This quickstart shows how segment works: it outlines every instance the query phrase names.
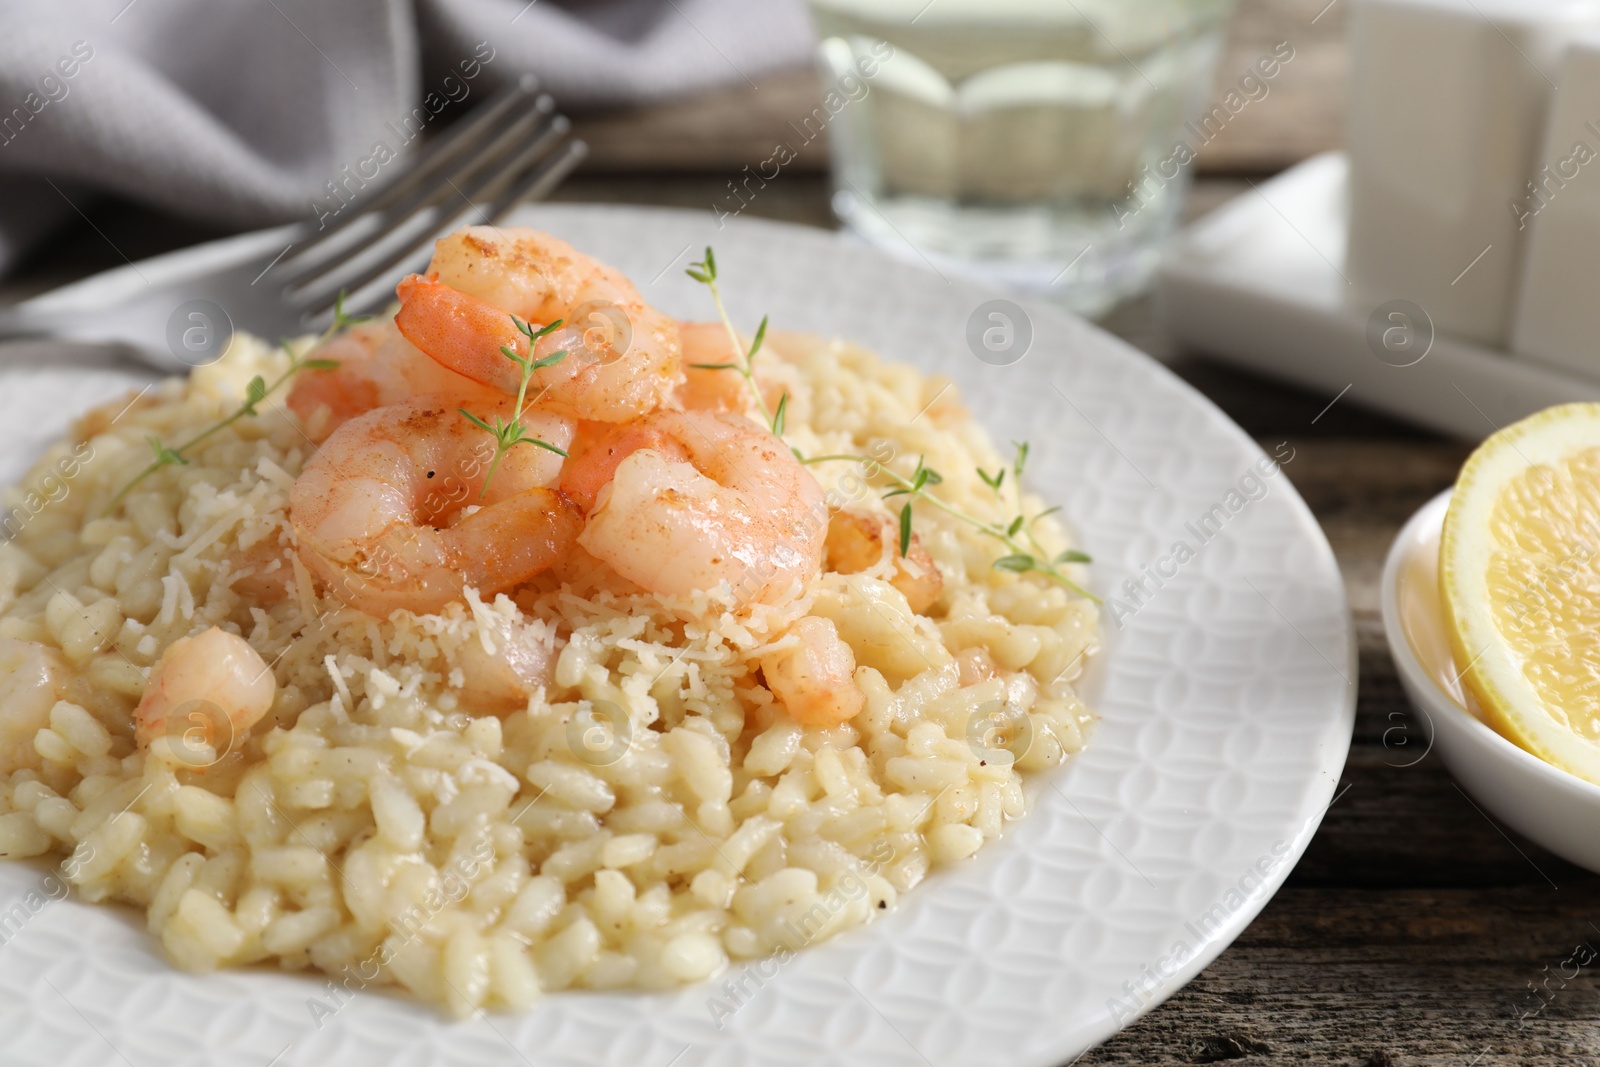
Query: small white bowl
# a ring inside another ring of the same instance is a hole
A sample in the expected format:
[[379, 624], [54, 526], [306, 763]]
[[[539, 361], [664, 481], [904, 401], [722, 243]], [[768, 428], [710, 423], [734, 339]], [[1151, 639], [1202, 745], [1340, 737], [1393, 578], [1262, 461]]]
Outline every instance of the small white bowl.
[[1390, 549], [1382, 576], [1381, 599], [1384, 629], [1402, 684], [1412, 703], [1428, 723], [1430, 742], [1461, 786], [1492, 815], [1555, 854], [1592, 871], [1600, 872], [1600, 787], [1541, 760], [1503, 737], [1473, 713], [1474, 703], [1462, 688], [1456, 667], [1450, 659], [1437, 600], [1437, 558], [1440, 533], [1451, 493], [1446, 490], [1419, 510], [1404, 526]]

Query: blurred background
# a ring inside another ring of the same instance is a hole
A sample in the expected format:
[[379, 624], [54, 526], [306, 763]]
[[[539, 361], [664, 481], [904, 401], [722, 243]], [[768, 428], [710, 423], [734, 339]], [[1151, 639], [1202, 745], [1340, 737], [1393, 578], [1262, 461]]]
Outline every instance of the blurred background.
[[[838, 227], [841, 212], [887, 247], [912, 246], [938, 258], [954, 200], [1015, 201], [1024, 211], [976, 219], [979, 245], [1008, 226], [1023, 243], [1051, 233], [1047, 247], [975, 249], [1027, 262], [1022, 274], [988, 276], [1093, 312], [1141, 291], [1152, 265], [1149, 241], [1109, 292], [1098, 247], [1057, 272], [1097, 235], [1073, 226], [1076, 209], [1113, 234], [1121, 216], [1164, 233], [1182, 212], [1192, 218], [1257, 179], [1340, 142], [1346, 62], [1339, 0], [1241, 0], [1229, 21], [1226, 0], [1010, 0], [997, 8], [967, 0], [826, 0], [812, 13], [800, 0], [349, 0], [336, 6], [283, 0], [197, 4], [182, 0], [97, 0], [70, 5], [17, 3], [0, 21], [0, 249], [8, 297], [40, 291], [81, 274], [245, 228], [319, 217], [358, 173], [377, 173], [376, 145], [401, 151], [447, 127], [495, 87], [532, 70], [590, 147], [589, 159], [554, 199], [656, 204]], [[1138, 166], [1165, 158], [1179, 122], [1214, 106], [1277, 49], [1294, 57], [1221, 122], [1205, 125], [1181, 176], [1199, 178], [1192, 201], [1169, 195], [1147, 211]], [[940, 142], [941, 74], [956, 83], [987, 66], [988, 107], [1011, 123], [975, 123]], [[815, 18], [833, 40], [855, 40], [862, 66], [842, 83], [818, 56]], [[886, 216], [877, 209], [897, 192], [921, 193], [922, 215]], [[90, 54], [70, 80], [53, 72], [74, 47]], [[1194, 43], [1175, 58], [1143, 38]], [[868, 46], [882, 37], [890, 63], [880, 73]], [[973, 240], [956, 233], [949, 253], [973, 253]], [[1087, 270], [1088, 298], [1072, 300], [1073, 283]], [[828, 177], [833, 162], [850, 167], [841, 186]]]

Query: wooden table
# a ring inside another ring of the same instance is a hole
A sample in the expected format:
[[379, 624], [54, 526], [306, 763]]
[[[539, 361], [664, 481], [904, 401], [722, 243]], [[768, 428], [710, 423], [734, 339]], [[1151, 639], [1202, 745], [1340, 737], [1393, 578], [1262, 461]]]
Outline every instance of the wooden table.
[[[1488, 819], [1454, 784], [1435, 754], [1427, 754], [1383, 641], [1376, 596], [1383, 553], [1406, 516], [1451, 481], [1470, 446], [1416, 430], [1355, 405], [1272, 383], [1174, 349], [1148, 297], [1111, 313], [1104, 325], [1169, 365], [1265, 445], [1289, 439], [1299, 456], [1289, 476], [1324, 527], [1346, 578], [1360, 649], [1360, 695], [1354, 742], [1336, 802], [1286, 885], [1232, 947], [1175, 997], [1077, 1062], [1083, 1065], [1192, 1063], [1430, 1065], [1572, 1064], [1600, 1062], [1600, 1003], [1593, 965], [1564, 983], [1561, 965], [1581, 943], [1600, 947], [1600, 879], [1557, 859]], [[1346, 0], [1241, 0], [1241, 15], [1218, 75], [1225, 84], [1277, 41], [1292, 41], [1298, 54], [1270, 95], [1210, 146], [1188, 210], [1193, 217], [1245, 188], [1244, 176], [1259, 177], [1339, 141], [1344, 57], [1340, 33]], [[765, 157], [771, 125], [816, 88], [802, 74], [772, 81], [760, 106], [735, 94], [716, 94], [683, 108], [584, 120], [600, 163], [561, 189], [562, 200], [621, 201], [708, 209], [743, 162]], [[122, 262], [107, 240], [133, 259], [213, 235], [113, 203], [90, 211], [99, 230], [81, 225], [0, 289], [3, 300]], [[773, 182], [749, 209], [751, 214], [822, 226], [833, 226], [821, 158], [813, 157]], [[653, 130], [661, 149], [639, 144]]]

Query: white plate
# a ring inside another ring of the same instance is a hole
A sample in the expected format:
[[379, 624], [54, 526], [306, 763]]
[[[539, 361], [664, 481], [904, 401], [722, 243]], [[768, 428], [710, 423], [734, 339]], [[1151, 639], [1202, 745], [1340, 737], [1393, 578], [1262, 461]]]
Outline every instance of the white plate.
[[[546, 228], [628, 272], [652, 301], [678, 316], [706, 318], [708, 298], [681, 270], [712, 242], [736, 321], [839, 334], [951, 378], [995, 437], [1031, 440], [1030, 483], [1062, 506], [1095, 558], [1093, 586], [1110, 595], [1193, 534], [1185, 525], [1220, 507], [1222, 529], [1118, 627], [1107, 614], [1108, 645], [1091, 696], [1103, 716], [1080, 760], [1032, 789], [1033, 811], [975, 859], [931, 878], [881, 921], [804, 952], [778, 971], [744, 969], [672, 994], [554, 994], [525, 1017], [495, 1015], [455, 1025], [402, 996], [362, 993], [318, 1028], [307, 1001], [324, 995], [321, 979], [258, 970], [194, 977], [172, 970], [131, 913], [67, 902], [46, 904], [0, 951], [0, 1024], [7, 1064], [106, 1064], [117, 1049], [131, 1062], [302, 1064], [615, 1064], [624, 1067], [689, 1067], [701, 1064], [1058, 1064], [1106, 1037], [1188, 981], [1241, 931], [1278, 887], [1316, 829], [1342, 769], [1354, 720], [1355, 651], [1341, 578], [1326, 540], [1284, 475], [1247, 480], [1264, 453], [1210, 403], [1149, 359], [1074, 317], [1040, 304], [1026, 304], [1034, 339], [1024, 359], [1003, 368], [979, 361], [966, 342], [969, 316], [993, 294], [894, 261], [816, 230], [740, 220], [720, 230], [708, 214], [611, 207], [531, 206], [519, 220]], [[89, 378], [61, 369], [6, 375], [0, 383], [0, 457], [64, 428], [74, 410], [114, 388], [108, 371]], [[43, 868], [0, 864], [0, 914], [44, 883]], [[729, 979], [744, 980], [745, 1002], [720, 1030], [707, 1005]]]
[[[1186, 229], [1161, 266], [1160, 281], [1165, 323], [1175, 339], [1217, 358], [1324, 392], [1330, 400], [1340, 396], [1473, 442], [1514, 421], [1554, 404], [1600, 398], [1600, 382], [1434, 333], [1430, 323], [1412, 313], [1414, 345], [1397, 352], [1383, 347], [1384, 329], [1407, 326], [1387, 315], [1402, 308], [1348, 307], [1350, 285], [1345, 275], [1347, 162], [1343, 153], [1327, 153], [1305, 162], [1239, 196]], [[1397, 331], [1390, 335], [1397, 343], [1407, 335]]]

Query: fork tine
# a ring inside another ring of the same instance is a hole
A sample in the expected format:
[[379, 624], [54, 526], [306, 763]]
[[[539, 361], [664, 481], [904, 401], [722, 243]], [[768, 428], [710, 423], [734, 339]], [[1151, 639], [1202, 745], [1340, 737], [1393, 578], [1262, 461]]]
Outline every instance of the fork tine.
[[542, 200], [588, 156], [588, 146], [582, 139], [574, 139], [566, 144], [559, 155], [533, 169], [498, 199], [481, 222], [497, 226], [517, 205], [529, 200]]
[[[516, 206], [526, 200], [542, 200], [589, 155], [589, 146], [574, 138], [546, 160], [539, 160], [488, 209], [471, 206], [434, 231], [433, 237], [439, 237], [461, 226], [496, 225]], [[427, 266], [427, 250], [423, 247], [417, 259], [399, 264], [392, 274], [376, 278], [357, 292], [358, 314], [368, 314], [385, 306], [394, 298], [394, 286], [403, 276]], [[328, 304], [321, 314], [331, 316], [334, 307]], [[509, 176], [515, 176], [515, 171], [509, 171]]]
[[513, 84], [504, 88], [413, 156], [408, 166], [366, 196], [343, 206], [339, 212], [345, 216], [318, 233], [277, 265], [283, 277], [298, 275], [331, 253], [358, 223], [371, 222], [375, 213], [388, 211], [411, 198], [417, 190], [436, 178], [438, 173], [456, 167], [478, 147], [478, 143], [511, 112], [537, 92], [537, 79], [530, 75], [524, 75]]
[[452, 179], [430, 202], [420, 205], [405, 218], [392, 217], [384, 218], [385, 233], [356, 254], [341, 260], [286, 289], [285, 298], [299, 306], [312, 306], [330, 302], [339, 290], [353, 291], [363, 286], [438, 233], [442, 220], [460, 214], [462, 200], [470, 206], [483, 187], [509, 166], [546, 151], [552, 139], [564, 135], [570, 124], [562, 117], [536, 113], [525, 118], [534, 125], [513, 127], [494, 147], [494, 151], [482, 154], [473, 167], [457, 175], [461, 182]]
[[[505, 178], [510, 179], [510, 187], [487, 209], [476, 205], [470, 206], [430, 233], [427, 239], [414, 249], [415, 258], [398, 260], [388, 275], [379, 275], [353, 291], [353, 296], [345, 298], [346, 307], [361, 315], [379, 310], [393, 300], [393, 285], [405, 274], [424, 267], [429, 253], [427, 242], [464, 224], [496, 224], [517, 204], [527, 199], [542, 198], [576, 167], [588, 153], [587, 145], [581, 140], [574, 139], [567, 142], [554, 154], [532, 161], [531, 167], [517, 179], [517, 170], [506, 171]], [[317, 318], [331, 318], [332, 304], [330, 300], [317, 314]]]
[[[531, 74], [524, 74], [512, 84], [504, 87], [464, 118], [456, 122], [426, 146], [408, 176], [418, 182], [448, 165], [453, 165], [459, 156], [472, 150], [475, 141], [481, 140], [484, 132], [520, 105], [538, 98], [538, 79]], [[382, 211], [401, 201], [410, 190], [398, 179], [391, 185], [387, 185], [375, 193], [371, 201], [360, 205], [363, 212]]]
[[402, 203], [371, 220], [362, 241], [351, 244], [339, 254], [329, 254], [320, 262], [287, 270], [275, 269], [273, 281], [289, 290], [291, 302], [299, 302], [305, 291], [319, 278], [349, 269], [354, 261], [370, 257], [374, 247], [397, 244], [405, 231], [417, 222], [418, 217], [437, 212], [461, 195], [459, 183], [468, 181], [536, 131], [554, 112], [553, 101], [547, 96], [540, 96], [533, 107], [519, 114], [485, 144], [481, 144], [453, 170], [442, 170], [424, 187], [416, 190]]
[[[438, 234], [440, 219], [461, 215], [461, 209], [446, 213], [444, 203], [427, 205], [432, 211], [419, 210], [406, 220], [396, 220], [391, 236], [381, 240], [358, 256], [341, 262], [290, 290], [289, 299], [303, 306], [329, 304], [340, 290], [355, 292], [392, 271], [401, 262], [408, 260], [416, 249]], [[531, 140], [515, 128], [495, 146], [496, 152], [482, 156], [477, 176], [464, 189], [450, 181], [451, 198], [461, 197], [471, 209], [486, 192], [495, 193], [507, 180], [539, 161], [570, 131], [570, 122], [563, 116], [534, 115], [529, 117], [550, 120], [535, 128]], [[427, 228], [417, 233], [419, 221]]]

